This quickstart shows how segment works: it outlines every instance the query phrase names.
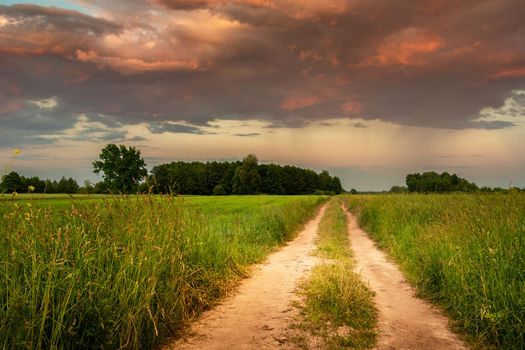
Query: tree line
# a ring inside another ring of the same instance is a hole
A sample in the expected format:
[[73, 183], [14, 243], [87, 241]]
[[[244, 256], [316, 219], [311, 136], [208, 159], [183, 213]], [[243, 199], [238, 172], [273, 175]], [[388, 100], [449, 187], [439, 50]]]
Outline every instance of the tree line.
[[[445, 172], [440, 174], [432, 171], [433, 172], [428, 172], [408, 174], [406, 177], [406, 186], [393, 186], [390, 190], [391, 193], [403, 193], [407, 192], [420, 193], [439, 193], [462, 192], [505, 192], [508, 190], [498, 187], [493, 188], [486, 186], [479, 188], [476, 184], [456, 175]], [[518, 188], [512, 188], [512, 190], [523, 191]]]
[[332, 176], [326, 171], [318, 173], [310, 169], [306, 169], [288, 165], [266, 164], [258, 164], [257, 156], [250, 154], [241, 162], [185, 162], [181, 161], [158, 165], [153, 168], [147, 182], [150, 188], [156, 193], [173, 193], [204, 195], [255, 194], [261, 193], [290, 195], [301, 194], [326, 193], [340, 194], [343, 190], [339, 177]]
[[28, 192], [39, 193], [67, 193], [71, 194], [79, 192], [80, 187], [76, 181], [72, 178], [62, 177], [59, 181], [46, 179], [45, 180], [41, 179], [37, 176], [31, 177], [25, 177], [12, 170], [11, 172], [2, 177], [2, 181], [0, 183], [0, 193], [24, 193]]
[[259, 164], [256, 156], [252, 154], [245, 157], [243, 161], [223, 162], [186, 162], [178, 161], [154, 166], [149, 175], [139, 149], [122, 145], [107, 144], [102, 150], [97, 161], [93, 162], [93, 172], [102, 175], [104, 180], [93, 185], [87, 180], [81, 188], [74, 179], [63, 177], [60, 181], [42, 180], [37, 177], [26, 178], [13, 171], [2, 177], [0, 184], [0, 193], [24, 193], [28, 192], [41, 193], [161, 193], [201, 195], [258, 194], [280, 194], [285, 195], [308, 194], [340, 194], [343, 190], [340, 179], [324, 170], [318, 173], [313, 170], [287, 165], [283, 166], [275, 164]]
[[430, 193], [459, 192], [474, 192], [479, 190], [477, 185], [455, 174], [450, 175], [447, 171], [440, 174], [436, 172], [426, 172], [422, 173], [408, 174], [406, 177], [406, 184], [409, 192], [425, 192]]

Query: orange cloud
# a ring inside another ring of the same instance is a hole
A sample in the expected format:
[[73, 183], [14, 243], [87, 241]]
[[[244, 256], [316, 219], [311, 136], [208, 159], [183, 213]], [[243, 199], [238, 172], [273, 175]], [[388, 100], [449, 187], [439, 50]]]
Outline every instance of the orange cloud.
[[302, 97], [290, 97], [285, 99], [280, 105], [281, 109], [289, 111], [298, 109], [314, 105], [319, 103], [322, 100], [318, 97], [312, 96], [306, 96]]
[[129, 73], [141, 71], [161, 70], [196, 70], [200, 68], [198, 61], [194, 59], [186, 60], [173, 60], [151, 61], [146, 61], [136, 58], [124, 58], [108, 56], [99, 56], [95, 51], [88, 51], [76, 50], [76, 58], [80, 61], [94, 63], [103, 66], [109, 66], [123, 73]]
[[325, 14], [335, 14], [342, 13], [348, 10], [349, 6], [347, 0], [276, 0], [277, 7], [288, 14], [293, 18], [302, 20]]
[[367, 59], [362, 66], [380, 66], [396, 64], [401, 65], [413, 65], [420, 64], [424, 62], [423, 56], [436, 51], [445, 45], [444, 40], [437, 36], [430, 36], [423, 33], [419, 30], [415, 28], [408, 28], [385, 39], [381, 45], [376, 50], [377, 54]]
[[519, 68], [506, 69], [502, 70], [491, 75], [490, 76], [489, 78], [492, 79], [513, 78], [525, 77], [525, 67], [517, 67]]
[[180, 10], [191, 10], [205, 8], [230, 4], [240, 4], [258, 7], [265, 6], [272, 6], [272, 0], [153, 0], [152, 2], [162, 5], [169, 8]]
[[347, 114], [351, 114], [353, 115], [360, 114], [363, 110], [363, 104], [358, 101], [354, 100], [350, 100], [340, 106], [340, 110]]

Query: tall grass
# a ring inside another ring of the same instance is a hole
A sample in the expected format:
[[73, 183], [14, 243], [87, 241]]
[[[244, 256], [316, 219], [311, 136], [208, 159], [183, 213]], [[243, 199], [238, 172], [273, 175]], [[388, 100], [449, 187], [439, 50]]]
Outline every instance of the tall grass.
[[[346, 217], [338, 198], [333, 198], [330, 202], [320, 223], [318, 233], [318, 255], [323, 258], [324, 262], [314, 268], [309, 277], [302, 285], [302, 289], [305, 299], [302, 308], [303, 319], [300, 323], [299, 327], [317, 339], [315, 348], [330, 349], [364, 349], [371, 348], [376, 342], [376, 319], [377, 311], [373, 302], [373, 294], [362, 282], [359, 275], [354, 272], [348, 236]], [[311, 341], [308, 336], [299, 336], [296, 342], [304, 348], [309, 348]]]
[[167, 197], [140, 196], [102, 200], [95, 204], [71, 204], [68, 210], [39, 205], [35, 202], [11, 204], [0, 220], [0, 348], [30, 348], [60, 349], [69, 348], [110, 349], [121, 348], [153, 348], [168, 337], [176, 336], [192, 317], [211, 305], [245, 274], [247, 266], [260, 260], [278, 245], [289, 239], [322, 201], [324, 197], [235, 197], [179, 200]]
[[487, 346], [511, 349], [523, 349], [525, 342], [525, 195], [517, 193], [510, 194], [474, 195], [453, 194], [449, 195], [385, 195], [348, 197], [349, 203], [359, 215], [361, 223], [379, 243], [384, 248], [399, 262], [419, 292], [442, 306], [455, 321], [456, 326], [471, 337], [473, 344], [482, 347]]

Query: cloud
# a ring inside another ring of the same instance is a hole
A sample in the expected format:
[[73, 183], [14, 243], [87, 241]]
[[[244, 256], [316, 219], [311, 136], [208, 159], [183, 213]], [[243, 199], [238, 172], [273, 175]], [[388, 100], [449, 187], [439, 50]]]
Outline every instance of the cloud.
[[[33, 136], [49, 129], [66, 130], [74, 124], [78, 115], [106, 115], [125, 125], [149, 123], [153, 133], [172, 132], [199, 134], [211, 120], [265, 120], [273, 127], [300, 128], [315, 122], [342, 117], [357, 117], [364, 120], [379, 120], [402, 125], [455, 129], [512, 127], [515, 123], [506, 119], [478, 122], [480, 111], [500, 108], [511, 91], [525, 88], [525, 47], [525, 7], [517, 0], [472, 1], [436, 0], [413, 1], [315, 0], [306, 2], [297, 0], [254, 0], [220, 1], [196, 0], [119, 1], [81, 0], [90, 10], [89, 14], [52, 7], [29, 5], [0, 6], [0, 101], [1, 127], [8, 127], [18, 116], [21, 130], [32, 126]], [[51, 97], [60, 105], [53, 106], [53, 114], [26, 101], [43, 101]]]
[[205, 134], [209, 134], [209, 133], [196, 126], [189, 125], [177, 123], [153, 123], [148, 126], [148, 128], [151, 132], [155, 134], [168, 133], [177, 133], [196, 134], [200, 135]]
[[82, 62], [88, 62], [93, 63], [100, 67], [110, 67], [122, 73], [133, 73], [139, 71], [154, 71], [177, 70], [195, 70], [199, 68], [199, 63], [195, 60], [166, 60], [152, 61], [150, 62], [135, 58], [125, 58], [106, 56], [99, 56], [95, 51], [87, 51], [77, 50], [75, 54], [77, 59]]
[[361, 122], [359, 122], [351, 124], [352, 127], [357, 128], [365, 128], [369, 127], [365, 124]]
[[57, 98], [55, 97], [50, 97], [52, 98], [44, 99], [40, 100], [30, 101], [29, 102], [37, 106], [41, 109], [54, 109], [58, 104]]
[[147, 138], [140, 136], [135, 136], [128, 138], [125, 140], [135, 142], [145, 141], [149, 140]]
[[283, 110], [287, 110], [287, 111], [299, 109], [307, 107], [312, 106], [319, 103], [320, 102], [320, 98], [316, 96], [306, 96], [304, 97], [293, 97], [287, 98], [282, 102], [280, 106]]
[[517, 126], [517, 124], [512, 122], [506, 121], [502, 121], [498, 120], [492, 121], [481, 120], [479, 121], [472, 121], [469, 125], [470, 128], [479, 129], [485, 129], [490, 130], [499, 129], [510, 128], [516, 126]]
[[250, 137], [262, 135], [259, 133], [255, 133], [255, 132], [253, 133], [239, 133], [233, 134], [233, 136], [246, 137]]
[[78, 34], [99, 35], [110, 32], [116, 32], [120, 30], [121, 26], [102, 18], [98, 18], [83, 14], [77, 11], [69, 10], [56, 7], [48, 7], [29, 4], [18, 4], [9, 6], [0, 5], [0, 12], [3, 19], [1, 22], [3, 27], [17, 27], [20, 29], [30, 29], [35, 32], [42, 31], [68, 31], [72, 34]]

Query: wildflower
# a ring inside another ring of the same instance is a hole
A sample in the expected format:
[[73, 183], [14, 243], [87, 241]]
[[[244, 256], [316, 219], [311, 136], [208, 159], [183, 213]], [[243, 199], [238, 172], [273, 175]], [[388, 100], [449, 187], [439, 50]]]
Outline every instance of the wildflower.
[[21, 150], [19, 149], [14, 149], [13, 151], [13, 155], [16, 156], [18, 156], [21, 152]]
[[28, 192], [31, 192], [35, 191], [35, 187], [31, 185], [29, 185], [28, 188]]

